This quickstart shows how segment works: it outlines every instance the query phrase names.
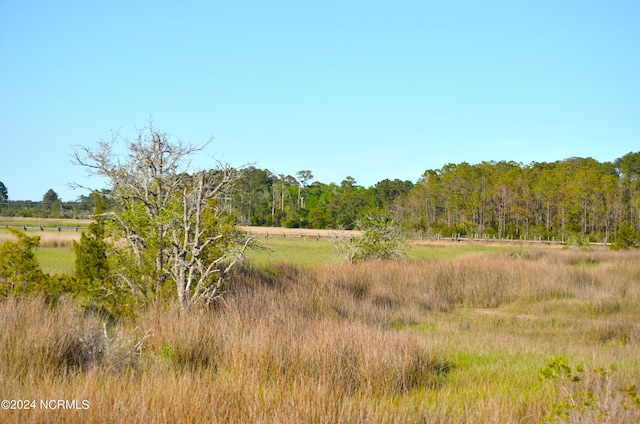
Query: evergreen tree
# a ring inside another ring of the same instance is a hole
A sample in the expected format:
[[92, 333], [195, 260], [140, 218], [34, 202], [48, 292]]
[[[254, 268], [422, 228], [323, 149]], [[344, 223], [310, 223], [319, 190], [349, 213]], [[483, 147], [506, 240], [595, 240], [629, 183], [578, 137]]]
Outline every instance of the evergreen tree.
[[29, 237], [22, 232], [14, 229], [9, 229], [13, 235], [17, 237], [17, 241], [6, 241], [0, 245], [0, 295], [6, 296], [11, 295], [26, 294], [34, 292], [37, 288], [46, 282], [47, 277], [41, 270], [37, 259], [33, 250], [38, 247], [40, 240], [39, 236]]
[[640, 232], [635, 228], [631, 225], [627, 223], [622, 223], [616, 235], [615, 243], [612, 245], [612, 249], [617, 250], [624, 249], [628, 249], [636, 246], [637, 242], [640, 241]]
[[8, 200], [9, 199], [8, 194], [8, 190], [4, 183], [0, 181], [0, 201], [4, 202]]
[[78, 285], [85, 288], [83, 291], [91, 292], [104, 280], [109, 276], [109, 268], [107, 260], [107, 246], [105, 240], [104, 206], [101, 197], [96, 193], [94, 193], [96, 204], [94, 215], [94, 221], [90, 224], [87, 232], [81, 234], [80, 244], [74, 242], [74, 248], [76, 256], [75, 267], [75, 275]]
[[43, 196], [43, 203], [50, 204], [52, 204], [60, 200], [58, 195], [53, 189], [49, 189]]

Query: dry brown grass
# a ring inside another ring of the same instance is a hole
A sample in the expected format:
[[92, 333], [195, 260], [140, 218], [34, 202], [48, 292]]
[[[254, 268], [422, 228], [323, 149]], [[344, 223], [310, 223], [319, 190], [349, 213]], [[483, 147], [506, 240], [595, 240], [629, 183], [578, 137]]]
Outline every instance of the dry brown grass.
[[316, 237], [329, 238], [334, 238], [341, 235], [348, 236], [358, 236], [362, 234], [362, 231], [356, 230], [331, 230], [317, 229], [295, 228], [272, 227], [250, 226], [239, 226], [239, 228], [249, 233], [260, 236], [281, 237], [292, 238], [301, 237], [312, 238]]
[[[40, 237], [40, 247], [69, 248], [73, 248], [73, 241], [80, 242], [81, 233], [72, 230], [56, 231], [58, 230], [45, 229], [44, 231], [36, 230], [27, 231], [26, 235], [30, 237], [36, 236]], [[0, 228], [0, 244], [6, 241], [15, 241], [15, 237], [7, 230]]]
[[31, 237], [39, 236], [41, 240], [40, 247], [54, 248], [61, 247], [69, 248], [73, 247], [73, 241], [79, 241], [81, 232], [85, 230], [92, 221], [87, 219], [78, 219], [19, 217], [0, 217], [0, 243], [9, 240], [15, 240], [14, 236], [10, 233], [9, 228], [13, 228], [22, 231], [27, 227], [26, 234]]
[[[640, 317], [640, 272], [638, 252], [591, 252], [544, 250], [517, 254], [472, 255], [459, 260], [376, 262], [351, 266], [301, 267], [282, 265], [268, 269], [242, 268], [224, 302], [212, 310], [183, 311], [159, 305], [142, 312], [133, 320], [108, 329], [123, 347], [106, 354], [101, 336], [101, 320], [66, 301], [52, 310], [41, 299], [5, 300], [0, 306], [0, 389], [5, 398], [42, 399], [88, 399], [91, 406], [85, 411], [0, 411], [2, 422], [331, 422], [539, 422], [559, 395], [554, 385], [538, 379], [538, 370], [554, 355], [561, 354], [591, 366], [618, 365], [617, 383], [626, 386], [640, 379], [640, 343], [637, 324]], [[152, 332], [140, 355], [131, 349], [149, 328]]]

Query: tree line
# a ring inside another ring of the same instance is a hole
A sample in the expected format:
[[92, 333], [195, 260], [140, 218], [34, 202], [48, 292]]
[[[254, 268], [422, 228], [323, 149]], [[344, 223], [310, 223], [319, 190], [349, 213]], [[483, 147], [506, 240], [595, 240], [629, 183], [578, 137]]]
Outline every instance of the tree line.
[[[461, 236], [465, 237], [556, 240], [563, 241], [573, 238], [599, 242], [614, 241], [620, 236], [635, 238], [640, 230], [640, 152], [631, 152], [611, 162], [600, 162], [591, 158], [572, 158], [551, 162], [518, 163], [510, 161], [448, 164], [439, 169], [428, 169], [417, 182], [385, 179], [370, 187], [359, 185], [355, 179], [348, 176], [339, 184], [314, 181], [312, 171], [300, 170], [295, 176], [275, 173], [267, 169], [249, 166], [238, 170], [240, 175], [231, 191], [219, 201], [225, 211], [241, 225], [311, 228], [352, 229], [361, 218], [381, 210], [392, 213], [407, 235], [416, 236]], [[75, 202], [61, 202], [52, 190], [46, 193], [42, 202], [13, 202], [6, 199], [6, 188], [5, 199], [0, 205], [0, 214], [57, 217], [76, 217], [89, 216], [95, 206], [92, 196], [82, 196]]]
[[368, 188], [359, 185], [354, 178], [347, 176], [340, 184], [332, 183], [328, 184], [316, 181], [309, 183], [314, 178], [310, 170], [298, 171], [295, 177], [290, 175], [276, 174], [268, 170], [250, 166], [242, 170], [242, 175], [235, 187], [231, 198], [227, 199], [229, 210], [236, 215], [238, 223], [245, 225], [286, 227], [290, 228], [345, 229], [353, 229], [360, 218], [380, 210], [391, 211], [395, 200], [400, 196], [408, 194], [413, 188], [414, 184], [410, 181], [393, 180], [385, 179]]
[[[248, 166], [238, 170], [238, 177], [229, 193], [219, 200], [225, 211], [235, 218], [236, 223], [241, 225], [328, 229], [354, 229], [357, 220], [371, 213], [382, 209], [390, 211], [396, 197], [409, 192], [415, 186], [411, 181], [391, 180], [386, 179], [369, 188], [359, 185], [355, 179], [348, 176], [339, 184], [333, 183], [327, 184], [316, 181], [312, 182], [313, 174], [307, 170], [297, 172], [296, 176], [277, 174], [269, 170]], [[0, 215], [51, 218], [90, 218], [96, 205], [94, 195], [82, 195], [74, 202], [62, 202], [55, 191], [49, 189], [44, 195], [42, 201], [12, 201], [6, 196], [0, 200]], [[113, 205], [111, 189], [105, 189], [97, 191], [104, 197], [105, 207], [109, 210]]]
[[295, 176], [274, 174], [268, 170], [251, 167], [245, 168], [227, 205], [228, 210], [236, 216], [238, 222], [245, 225], [353, 229], [358, 219], [381, 210], [391, 213], [402, 226], [405, 234], [413, 236], [454, 236], [487, 238], [567, 241], [574, 238], [586, 241], [613, 242], [619, 238], [638, 239], [640, 228], [640, 152], [631, 152], [612, 162], [600, 162], [591, 158], [570, 158], [553, 162], [534, 162], [527, 165], [510, 161], [493, 161], [471, 164], [464, 162], [427, 170], [417, 182], [385, 179], [368, 188], [361, 186], [349, 176], [339, 184], [309, 183], [313, 177], [311, 170], [300, 171]]
[[74, 201], [62, 201], [54, 190], [50, 189], [45, 193], [40, 201], [26, 200], [10, 200], [6, 186], [0, 181], [0, 215], [4, 216], [19, 217], [58, 218], [66, 218], [70, 219], [83, 218], [88, 218], [92, 215], [96, 205], [94, 197], [90, 195], [81, 195]]
[[640, 223], [640, 152], [628, 154], [611, 162], [602, 163], [590, 158], [571, 158], [551, 163], [532, 163], [528, 165], [512, 162], [485, 162], [475, 165], [464, 163], [446, 165], [440, 169], [426, 171], [411, 192], [394, 205], [406, 229], [427, 234], [441, 233], [448, 236], [455, 233], [470, 236], [523, 239], [546, 239], [565, 240], [578, 237], [592, 241], [612, 241], [621, 236], [636, 238]]

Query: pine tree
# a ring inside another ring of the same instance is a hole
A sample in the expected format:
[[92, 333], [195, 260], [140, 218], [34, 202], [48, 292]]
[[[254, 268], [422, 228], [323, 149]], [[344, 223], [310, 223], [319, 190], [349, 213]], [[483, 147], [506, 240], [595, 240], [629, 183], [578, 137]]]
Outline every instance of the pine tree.
[[74, 243], [74, 248], [76, 256], [75, 267], [75, 277], [79, 287], [85, 287], [80, 291], [92, 291], [90, 290], [109, 276], [109, 268], [107, 258], [107, 246], [105, 240], [104, 206], [101, 197], [95, 192], [96, 206], [94, 216], [94, 221], [90, 224], [87, 232], [81, 234], [81, 238], [80, 243]]
[[37, 259], [33, 250], [37, 248], [40, 242], [39, 236], [29, 237], [23, 232], [13, 229], [8, 230], [18, 239], [15, 241], [6, 241], [0, 245], [0, 296], [15, 295], [32, 293], [42, 284], [46, 282], [47, 277], [41, 270]]

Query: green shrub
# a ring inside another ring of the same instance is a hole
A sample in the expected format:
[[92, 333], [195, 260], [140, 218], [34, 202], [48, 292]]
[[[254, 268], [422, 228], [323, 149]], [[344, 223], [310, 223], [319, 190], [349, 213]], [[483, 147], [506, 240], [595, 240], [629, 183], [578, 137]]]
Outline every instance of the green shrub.
[[15, 241], [6, 241], [0, 245], [0, 295], [6, 296], [32, 293], [38, 287], [42, 285], [46, 282], [47, 276], [42, 271], [33, 250], [38, 247], [40, 240], [39, 236], [29, 237], [24, 233], [14, 229], [10, 229], [11, 233], [18, 239]]
[[109, 273], [109, 268], [107, 258], [107, 245], [105, 241], [104, 210], [103, 204], [99, 195], [94, 194], [96, 201], [95, 216], [95, 221], [89, 225], [88, 231], [81, 234], [80, 243], [74, 242], [74, 249], [76, 258], [75, 265], [75, 276], [78, 282], [86, 285], [89, 291], [94, 282], [98, 282], [108, 277]]
[[614, 250], [628, 249], [634, 247], [639, 240], [640, 242], [640, 234], [636, 228], [631, 225], [627, 223], [622, 223], [616, 235], [615, 243], [610, 247]]
[[371, 260], [383, 260], [396, 259], [401, 257], [405, 254], [407, 247], [401, 232], [401, 228], [399, 224], [387, 214], [380, 213], [376, 215], [370, 214], [357, 221], [356, 227], [362, 231], [362, 235], [355, 238], [342, 236], [334, 240], [334, 245], [340, 255], [344, 258], [347, 263], [361, 262]]
[[546, 367], [540, 370], [539, 374], [541, 378], [554, 381], [561, 396], [560, 400], [551, 405], [545, 417], [545, 422], [575, 423], [598, 423], [605, 422], [626, 423], [637, 422], [640, 417], [640, 398], [637, 393], [636, 385], [614, 388], [615, 373], [618, 369], [614, 364], [607, 367], [597, 367], [591, 370], [586, 369], [582, 363], [572, 367], [565, 357], [556, 356], [547, 363]]

